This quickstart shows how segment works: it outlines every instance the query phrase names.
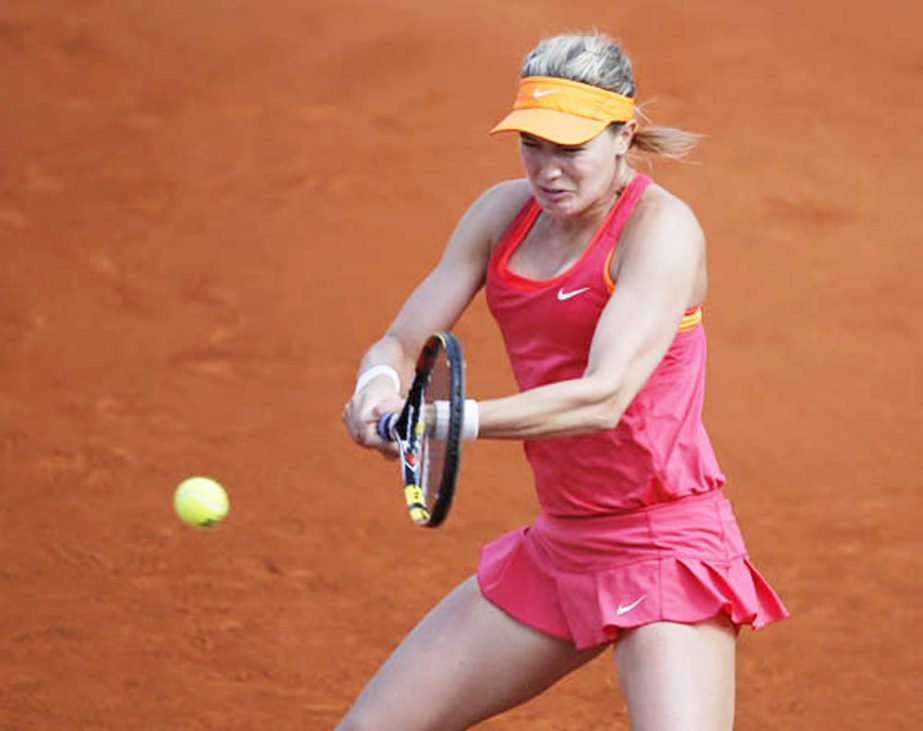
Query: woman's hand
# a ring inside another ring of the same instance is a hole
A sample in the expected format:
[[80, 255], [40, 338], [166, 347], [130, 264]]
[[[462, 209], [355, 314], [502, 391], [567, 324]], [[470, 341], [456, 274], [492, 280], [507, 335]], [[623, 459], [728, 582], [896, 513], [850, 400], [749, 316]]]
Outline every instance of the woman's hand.
[[397, 448], [394, 443], [381, 439], [377, 432], [377, 423], [382, 416], [390, 412], [400, 412], [405, 402], [385, 377], [371, 382], [357, 393], [352, 398], [344, 407], [342, 418], [347, 431], [355, 443], [366, 448], [379, 450], [383, 455], [392, 459], [397, 456]]

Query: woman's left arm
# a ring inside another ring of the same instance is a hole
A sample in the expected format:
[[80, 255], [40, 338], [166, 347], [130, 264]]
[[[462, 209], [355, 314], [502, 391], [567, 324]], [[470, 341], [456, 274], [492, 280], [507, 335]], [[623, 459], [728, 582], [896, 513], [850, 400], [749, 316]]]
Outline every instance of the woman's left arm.
[[590, 349], [587, 367], [582, 377], [546, 385], [508, 397], [482, 401], [479, 405], [479, 437], [503, 439], [535, 439], [585, 434], [614, 428], [631, 402], [665, 355], [677, 333], [682, 316], [688, 307], [697, 304], [704, 288], [705, 239], [695, 216], [684, 203], [665, 193], [637, 210], [620, 243], [622, 257], [616, 289], [600, 316]]

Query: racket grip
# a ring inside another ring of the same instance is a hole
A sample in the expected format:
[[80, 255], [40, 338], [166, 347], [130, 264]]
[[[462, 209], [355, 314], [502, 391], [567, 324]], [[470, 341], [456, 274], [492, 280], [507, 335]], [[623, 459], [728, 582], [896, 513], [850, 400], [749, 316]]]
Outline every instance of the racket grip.
[[380, 417], [377, 423], [376, 430], [380, 438], [386, 441], [396, 441], [396, 437], [393, 432], [393, 427], [398, 415], [396, 412], [389, 412]]

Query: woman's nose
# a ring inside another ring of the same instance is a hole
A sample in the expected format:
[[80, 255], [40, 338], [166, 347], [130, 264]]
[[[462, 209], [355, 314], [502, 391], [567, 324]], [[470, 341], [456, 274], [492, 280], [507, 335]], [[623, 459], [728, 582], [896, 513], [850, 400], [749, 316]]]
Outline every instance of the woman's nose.
[[549, 156], [542, 161], [539, 171], [539, 177], [543, 180], [551, 180], [555, 179], [561, 175], [561, 168], [557, 160], [553, 156]]

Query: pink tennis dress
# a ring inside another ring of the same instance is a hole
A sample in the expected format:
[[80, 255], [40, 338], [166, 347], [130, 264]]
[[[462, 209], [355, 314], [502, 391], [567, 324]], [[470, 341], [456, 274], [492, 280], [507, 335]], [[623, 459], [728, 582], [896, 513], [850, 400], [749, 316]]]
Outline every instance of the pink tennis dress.
[[[532, 525], [502, 536], [483, 547], [477, 575], [483, 595], [513, 617], [548, 634], [573, 641], [580, 650], [614, 640], [620, 629], [661, 621], [695, 623], [726, 613], [735, 624], [757, 628], [788, 616], [783, 603], [750, 562], [731, 507], [721, 489], [725, 481], [702, 422], [706, 344], [700, 309], [688, 310], [667, 353], [613, 430], [583, 436], [525, 441], [525, 452], [534, 472], [541, 513]], [[522, 390], [582, 376], [599, 315], [615, 289], [608, 270], [618, 237], [651, 179], [639, 173], [626, 187], [583, 254], [568, 270], [551, 280], [532, 280], [512, 272], [507, 264], [541, 212], [533, 198], [525, 204], [492, 255], [486, 278], [486, 301], [501, 330], [516, 379]]]

